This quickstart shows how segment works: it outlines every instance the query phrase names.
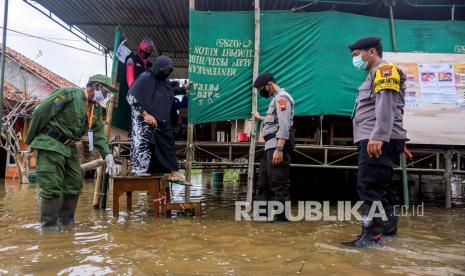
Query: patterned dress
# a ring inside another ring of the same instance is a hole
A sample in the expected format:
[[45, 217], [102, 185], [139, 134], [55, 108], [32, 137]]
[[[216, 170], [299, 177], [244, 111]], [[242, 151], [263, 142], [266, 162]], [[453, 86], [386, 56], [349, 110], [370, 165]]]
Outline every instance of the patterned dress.
[[151, 158], [151, 151], [149, 143], [152, 131], [152, 127], [147, 124], [143, 119], [141, 114], [144, 110], [140, 104], [133, 95], [129, 94], [127, 96], [127, 100], [131, 107], [131, 118], [132, 128], [131, 133], [132, 137], [131, 144], [131, 171], [133, 174], [146, 173], [148, 170]]

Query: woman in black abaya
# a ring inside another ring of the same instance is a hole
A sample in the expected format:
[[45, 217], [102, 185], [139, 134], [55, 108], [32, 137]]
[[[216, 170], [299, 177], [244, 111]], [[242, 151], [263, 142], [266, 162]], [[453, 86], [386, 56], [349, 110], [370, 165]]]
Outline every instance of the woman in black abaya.
[[127, 100], [132, 109], [131, 116], [133, 128], [132, 132], [131, 155], [131, 171], [133, 175], [142, 176], [148, 176], [152, 173], [170, 173], [169, 181], [184, 181], [183, 177], [179, 174], [176, 153], [174, 133], [174, 129], [171, 122], [171, 117], [175, 92], [176, 88], [172, 86], [168, 77], [173, 72], [173, 64], [170, 58], [162, 55], [158, 57], [153, 67], [152, 71], [148, 71], [141, 74], [130, 89], [127, 96]]

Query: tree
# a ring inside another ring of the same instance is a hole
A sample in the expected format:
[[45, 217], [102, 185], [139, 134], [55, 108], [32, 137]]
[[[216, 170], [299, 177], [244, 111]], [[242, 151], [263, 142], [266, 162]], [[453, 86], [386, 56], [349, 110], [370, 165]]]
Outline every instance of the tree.
[[20, 183], [29, 183], [28, 177], [29, 169], [29, 161], [32, 154], [30, 151], [22, 151], [20, 146], [23, 139], [21, 131], [17, 131], [15, 127], [20, 120], [26, 121], [31, 115], [35, 107], [39, 102], [36, 98], [28, 96], [23, 93], [16, 93], [13, 99], [4, 99], [4, 104], [5, 108], [2, 120], [0, 147], [4, 148], [15, 160], [19, 176]]

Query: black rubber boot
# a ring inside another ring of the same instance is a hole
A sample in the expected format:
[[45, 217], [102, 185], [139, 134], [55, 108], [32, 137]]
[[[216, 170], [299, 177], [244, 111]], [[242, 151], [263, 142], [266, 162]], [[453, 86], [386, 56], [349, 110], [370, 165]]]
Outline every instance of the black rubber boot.
[[348, 242], [344, 242], [343, 245], [355, 247], [364, 247], [376, 245], [383, 245], [382, 236], [383, 226], [383, 222], [380, 218], [376, 217], [371, 220], [368, 219], [368, 216], [371, 206], [367, 205], [364, 205], [363, 208], [362, 232], [355, 240]]
[[[283, 212], [279, 214], [277, 214], [275, 210], [271, 210], [271, 213], [269, 217], [268, 218], [268, 222], [274, 223], [279, 222], [289, 222], [285, 214], [285, 210], [281, 211]], [[284, 205], [284, 202], [281, 203]]]
[[64, 198], [63, 202], [58, 219], [58, 221], [64, 225], [73, 224], [74, 224], [74, 216], [78, 201], [79, 197], [80, 196], [74, 196], [76, 197]]
[[393, 208], [388, 208], [390, 209], [386, 209], [386, 215], [388, 219], [388, 221], [383, 222], [383, 231], [382, 233], [383, 237], [393, 238], [397, 238], [398, 236], [397, 231], [398, 217], [395, 213]]
[[273, 222], [289, 222], [289, 221], [283, 212], [282, 214], [278, 214], [274, 215], [272, 223]]
[[40, 198], [40, 206], [39, 213], [41, 226], [41, 229], [46, 230], [55, 231], [59, 231], [58, 220], [58, 216], [62, 205], [63, 199], [61, 198], [51, 198], [53, 199]]

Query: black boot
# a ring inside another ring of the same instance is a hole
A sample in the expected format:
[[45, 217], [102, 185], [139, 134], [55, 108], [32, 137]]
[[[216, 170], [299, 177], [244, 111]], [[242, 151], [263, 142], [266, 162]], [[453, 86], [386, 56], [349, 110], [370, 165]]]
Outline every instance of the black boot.
[[47, 199], [40, 197], [40, 206], [39, 213], [40, 217], [41, 229], [53, 231], [59, 231], [59, 227], [57, 223], [58, 221], [58, 216], [62, 205], [63, 199], [61, 198], [57, 198]]
[[382, 236], [383, 224], [381, 218], [376, 217], [369, 220], [368, 216], [370, 211], [371, 205], [364, 205], [363, 208], [362, 232], [355, 240], [348, 242], [344, 242], [343, 245], [355, 247], [364, 247], [374, 245], [383, 245]]
[[398, 217], [395, 213], [393, 208], [388, 208], [390, 209], [386, 209], [386, 215], [388, 219], [387, 221], [383, 222], [383, 237], [395, 238], [398, 237], [397, 232]]
[[[271, 213], [269, 217], [268, 218], [268, 222], [274, 223], [277, 222], [289, 222], [285, 214], [285, 208], [280, 214], [276, 213], [276, 210], [271, 210]], [[282, 202], [283, 205], [286, 203]]]
[[64, 198], [62, 207], [61, 208], [58, 220], [61, 223], [65, 225], [70, 224], [74, 224], [74, 216], [79, 196], [74, 196], [76, 197]]
[[273, 222], [289, 222], [289, 221], [285, 215], [285, 213], [280, 213], [282, 214], [278, 214], [274, 215], [272, 223]]

